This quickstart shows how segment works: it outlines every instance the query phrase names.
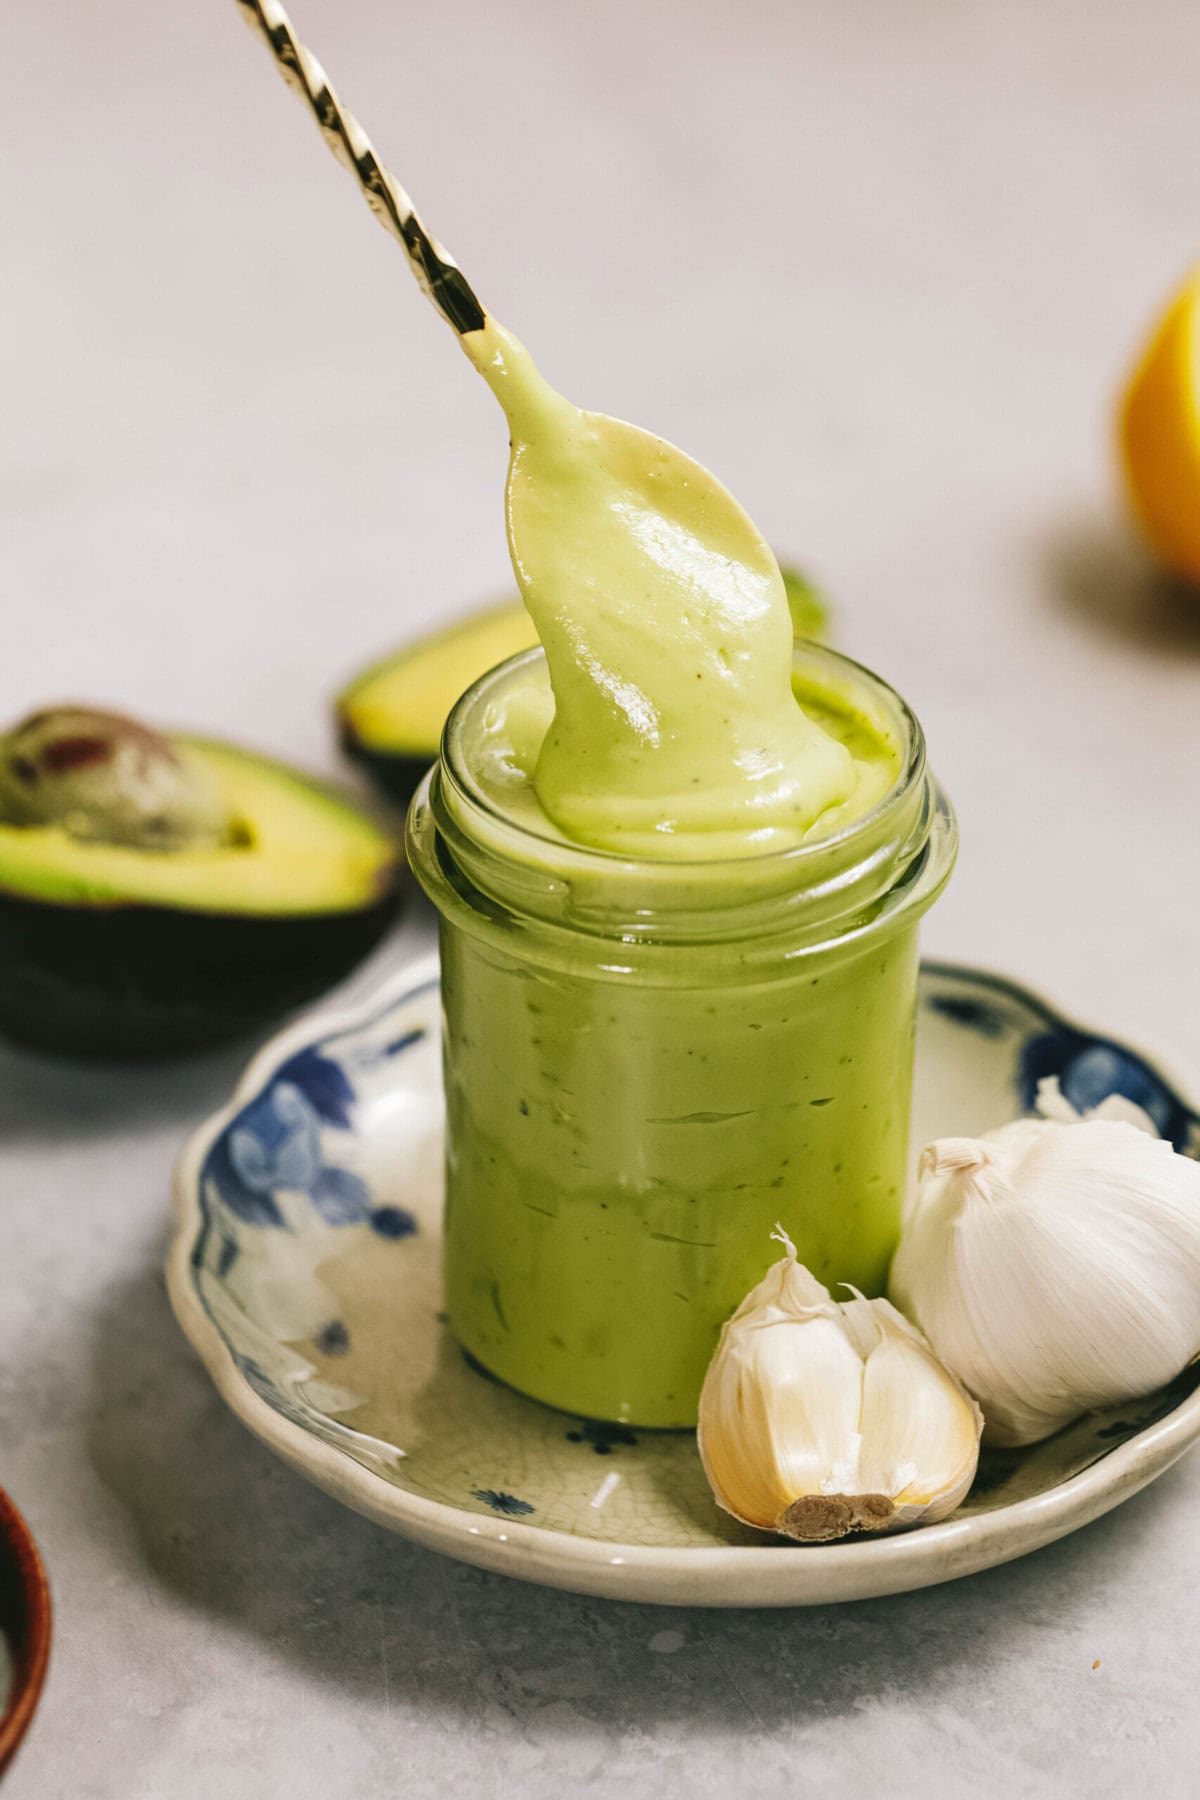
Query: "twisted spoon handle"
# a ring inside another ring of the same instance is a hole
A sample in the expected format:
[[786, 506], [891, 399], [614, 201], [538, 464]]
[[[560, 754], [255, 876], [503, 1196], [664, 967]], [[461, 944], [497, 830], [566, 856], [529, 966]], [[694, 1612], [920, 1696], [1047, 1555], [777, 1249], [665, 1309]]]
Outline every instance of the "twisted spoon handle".
[[340, 103], [316, 57], [297, 40], [285, 9], [277, 0], [235, 0], [246, 19], [266, 40], [288, 85], [308, 100], [327, 144], [339, 161], [356, 175], [367, 202], [377, 219], [401, 242], [420, 285], [454, 330], [462, 335], [482, 329], [487, 319], [484, 310], [452, 256], [423, 227], [408, 193], [379, 160], [360, 122]]

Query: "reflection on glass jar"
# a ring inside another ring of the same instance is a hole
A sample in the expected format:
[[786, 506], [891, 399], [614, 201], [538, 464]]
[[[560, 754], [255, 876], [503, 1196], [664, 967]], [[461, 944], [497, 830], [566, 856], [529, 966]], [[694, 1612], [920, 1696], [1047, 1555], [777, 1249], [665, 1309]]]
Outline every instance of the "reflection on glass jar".
[[927, 770], [919, 724], [886, 684], [846, 658], [805, 644], [796, 649], [794, 681], [799, 702], [852, 747], [867, 772], [859, 810], [843, 807], [794, 849], [699, 863], [625, 858], [564, 839], [526, 801], [501, 724], [549, 699], [540, 651], [514, 658], [471, 687], [450, 717], [439, 760], [415, 798], [408, 823], [411, 865], [439, 911], [447, 1100], [446, 1310], [458, 1339], [488, 1370], [527, 1394], [576, 1414], [648, 1426], [694, 1425], [699, 1388], [723, 1321], [772, 1259], [769, 1232], [780, 1221], [820, 1280], [880, 1292], [897, 1233], [906, 1167], [919, 920], [949, 879], [957, 841], [952, 812]]

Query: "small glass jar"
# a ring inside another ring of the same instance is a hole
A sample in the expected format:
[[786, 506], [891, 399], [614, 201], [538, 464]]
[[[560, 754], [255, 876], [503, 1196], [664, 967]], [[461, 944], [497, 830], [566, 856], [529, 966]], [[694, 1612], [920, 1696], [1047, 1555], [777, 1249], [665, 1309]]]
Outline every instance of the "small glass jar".
[[881, 1292], [897, 1235], [907, 1164], [919, 920], [949, 879], [957, 843], [954, 815], [927, 769], [922, 730], [907, 706], [880, 678], [837, 654], [805, 643], [796, 647], [797, 687], [840, 697], [895, 749], [895, 778], [871, 810], [828, 834], [787, 850], [703, 863], [629, 858], [565, 841], [541, 818], [507, 809], [478, 778], [477, 745], [497, 702], [529, 680], [543, 653], [531, 650], [487, 674], [460, 699], [408, 818], [411, 866], [439, 912], [446, 1108], [446, 1307], [461, 1345], [493, 1374], [525, 1393], [576, 1415], [653, 1427], [694, 1425], [700, 1385], [723, 1322], [777, 1253], [769, 1234], [781, 1222], [819, 1279]]

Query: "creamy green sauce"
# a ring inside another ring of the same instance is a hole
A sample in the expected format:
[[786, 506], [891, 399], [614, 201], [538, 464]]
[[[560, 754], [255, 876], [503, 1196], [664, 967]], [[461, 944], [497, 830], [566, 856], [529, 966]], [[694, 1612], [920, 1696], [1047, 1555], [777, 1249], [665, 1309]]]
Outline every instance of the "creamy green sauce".
[[[552, 842], [571, 843], [573, 838], [546, 813], [537, 782], [545, 747], [555, 726], [555, 699], [545, 661], [536, 660], [521, 678], [508, 681], [489, 704], [470, 719], [464, 751], [480, 792], [497, 811], [527, 831]], [[793, 674], [793, 704], [808, 724], [846, 752], [851, 769], [851, 787], [844, 800], [827, 808], [794, 842], [817, 842], [872, 810], [893, 786], [901, 770], [902, 753], [891, 720], [868, 716], [862, 709], [860, 696]], [[697, 832], [654, 841], [657, 855], [677, 858], [711, 849], [710, 838]], [[747, 851], [744, 839], [721, 835], [720, 844], [728, 855]], [[634, 848], [627, 835], [612, 840], [611, 848]]]
[[[906, 741], [902, 716], [851, 663], [794, 653], [790, 617], [776, 561], [749, 519], [708, 472], [656, 437], [576, 407], [546, 386], [515, 339], [492, 323], [462, 341], [507, 412], [513, 441], [507, 493], [509, 545], [522, 594], [545, 650], [478, 683], [451, 718], [444, 754], [456, 777], [444, 795], [458, 863], [450, 881], [424, 806], [413, 809], [413, 867], [440, 907], [447, 1119], [446, 1306], [456, 1336], [489, 1370], [528, 1394], [578, 1414], [658, 1426], [693, 1424], [700, 1385], [723, 1321], [768, 1263], [770, 1230], [781, 1220], [818, 1278], [880, 1292], [895, 1239], [904, 1169], [916, 972], [916, 932], [765, 960], [761, 933], [790, 923], [792, 950], [804, 941], [804, 882], [854, 912], [850, 865], [893, 853], [885, 799], [901, 777]], [[812, 842], [819, 868], [798, 872], [789, 852]], [[834, 835], [850, 823], [862, 828], [852, 856]]]
[[536, 737], [532, 781], [541, 810], [566, 836], [585, 845], [641, 856], [691, 859], [742, 856], [795, 846], [826, 813], [852, 802], [861, 783], [851, 750], [795, 699], [791, 684], [792, 630], [783, 583], [773, 554], [746, 514], [709, 472], [671, 445], [635, 427], [575, 406], [545, 383], [518, 340], [490, 319], [485, 330], [466, 335], [462, 345], [503, 406], [512, 433], [506, 516], [517, 582], [546, 652], [554, 705], [533, 697], [527, 717], [513, 722], [525, 769]]

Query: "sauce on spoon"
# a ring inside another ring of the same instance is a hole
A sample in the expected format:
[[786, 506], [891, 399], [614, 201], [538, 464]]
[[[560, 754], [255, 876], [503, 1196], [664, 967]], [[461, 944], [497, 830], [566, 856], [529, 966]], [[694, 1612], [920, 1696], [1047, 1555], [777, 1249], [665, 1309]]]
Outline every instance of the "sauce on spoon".
[[803, 713], [791, 690], [792, 628], [783, 583], [773, 555], [746, 513], [706, 469], [668, 443], [633, 426], [577, 407], [548, 385], [518, 340], [489, 317], [484, 329], [463, 336], [462, 347], [498, 398], [510, 424], [511, 454], [506, 496], [509, 545], [520, 590], [546, 652], [555, 706], [537, 758], [534, 782], [541, 808], [565, 835], [595, 848], [678, 859], [751, 855], [798, 844], [822, 814], [849, 799], [857, 782], [849, 750]]

